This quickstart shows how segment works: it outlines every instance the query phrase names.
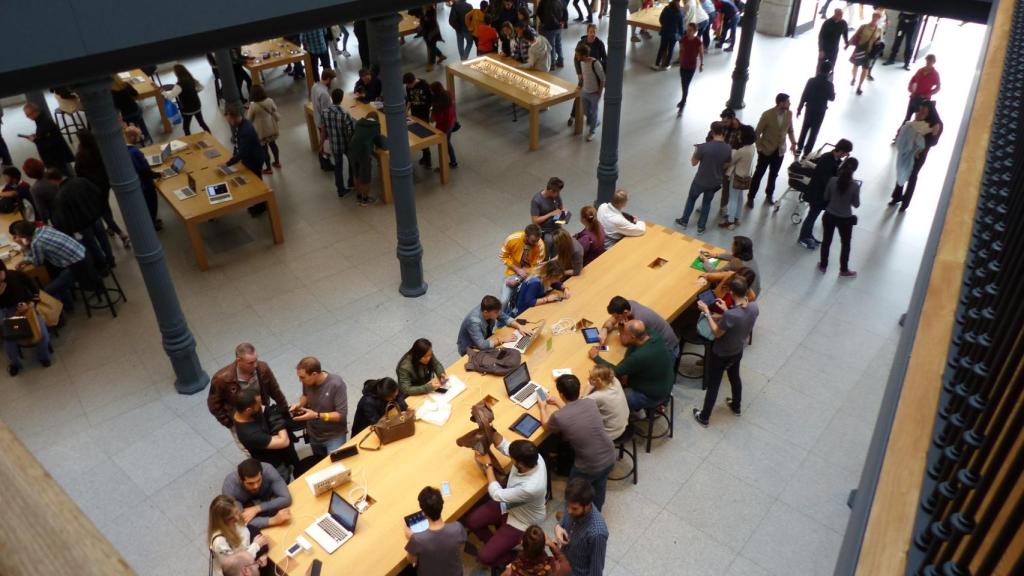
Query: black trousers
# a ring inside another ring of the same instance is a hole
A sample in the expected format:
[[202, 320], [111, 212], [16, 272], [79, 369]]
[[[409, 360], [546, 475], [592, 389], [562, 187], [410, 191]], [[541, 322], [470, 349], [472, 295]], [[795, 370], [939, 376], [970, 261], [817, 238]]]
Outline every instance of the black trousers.
[[660, 38], [660, 42], [656, 58], [655, 66], [670, 67], [676, 43], [675, 37], [671, 35], [662, 35]]
[[901, 210], [905, 210], [908, 208], [915, 191], [918, 175], [926, 160], [930, 147], [925, 147], [919, 156], [915, 158], [911, 174], [905, 186], [896, 185], [891, 195], [892, 202], [901, 203]]
[[183, 118], [182, 126], [184, 134], [189, 136], [191, 133], [191, 128], [192, 118], [195, 117], [200, 127], [206, 132], [210, 132], [210, 129], [204, 119], [201, 111], [199, 111], [194, 114], [182, 114], [182, 120]]
[[330, 55], [329, 53], [315, 54], [310, 53], [311, 62], [312, 62], [310, 73], [313, 77], [315, 83], [320, 81], [320, 67], [322, 67], [324, 71], [332, 69], [332, 65]]
[[900, 23], [897, 28], [895, 38], [887, 62], [894, 62], [896, 58], [896, 54], [902, 41], [904, 43], [903, 58], [905, 66], [909, 66], [913, 53], [916, 37], [917, 21], [910, 23]]
[[817, 110], [807, 109], [797, 144], [798, 150], [802, 150], [805, 155], [810, 153], [813, 149], [825, 115], [826, 109]]
[[779, 154], [777, 150], [767, 154], [763, 154], [758, 151], [756, 165], [748, 195], [748, 204], [752, 203], [758, 192], [762, 178], [764, 177], [766, 170], [768, 173], [768, 182], [765, 190], [768, 201], [772, 201], [775, 188], [775, 184], [783, 162], [784, 156]]
[[706, 367], [708, 371], [707, 388], [700, 416], [702, 420], [707, 421], [713, 410], [724, 374], [728, 374], [732, 394], [731, 401], [734, 410], [740, 410], [742, 398], [742, 382], [740, 374], [740, 365], [742, 357], [742, 353], [730, 356], [719, 356], [712, 351]]
[[908, 121], [916, 112], [921, 103], [927, 99], [918, 95], [912, 95], [909, 99], [905, 117], [900, 127]]
[[841, 243], [840, 260], [841, 271], [845, 272], [849, 270], [849, 260], [852, 237], [853, 224], [854, 218], [843, 218], [834, 216], [826, 211], [822, 219], [823, 225], [823, 235], [820, 248], [821, 254], [820, 260], [822, 267], [827, 267], [829, 258], [830, 249], [835, 232], [838, 228]]
[[690, 84], [696, 72], [696, 69], [687, 69], [680, 67], [680, 75], [682, 91], [682, 97], [680, 101], [676, 106], [681, 109], [685, 107], [687, 99]]

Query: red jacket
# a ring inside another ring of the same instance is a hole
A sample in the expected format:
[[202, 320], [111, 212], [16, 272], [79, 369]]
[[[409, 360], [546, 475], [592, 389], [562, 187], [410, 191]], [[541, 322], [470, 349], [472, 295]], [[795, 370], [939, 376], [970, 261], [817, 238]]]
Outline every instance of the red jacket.
[[448, 108], [438, 111], [437, 109], [432, 110], [431, 116], [437, 129], [443, 132], [447, 133], [453, 128], [456, 121], [456, 115], [454, 98]]
[[[240, 388], [237, 379], [237, 360], [216, 372], [212, 378], [207, 402], [209, 410], [224, 427], [232, 428], [234, 424], [233, 418], [235, 397]], [[256, 368], [257, 378], [260, 386], [262, 405], [268, 406], [271, 399], [276, 403], [287, 408], [287, 402], [271, 369], [265, 362], [259, 361]]]

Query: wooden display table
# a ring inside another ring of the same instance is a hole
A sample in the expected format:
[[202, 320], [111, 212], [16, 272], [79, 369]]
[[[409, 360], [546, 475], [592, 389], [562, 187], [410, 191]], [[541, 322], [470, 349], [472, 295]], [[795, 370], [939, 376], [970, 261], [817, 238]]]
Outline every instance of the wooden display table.
[[[394, 575], [405, 566], [403, 517], [418, 510], [417, 495], [423, 486], [450, 482], [451, 495], [445, 499], [443, 519], [452, 522], [466, 513], [486, 492], [485, 476], [477, 466], [471, 451], [456, 446], [456, 439], [477, 426], [469, 421], [470, 407], [488, 394], [496, 398], [494, 427], [511, 441], [519, 437], [508, 428], [524, 411], [509, 400], [500, 376], [467, 373], [464, 357], [448, 366], [447, 373], [465, 381], [467, 389], [451, 401], [452, 415], [443, 427], [417, 421], [415, 436], [382, 447], [379, 452], [365, 451], [342, 461], [352, 472], [352, 481], [335, 490], [352, 503], [351, 489], [365, 483], [370, 497], [376, 501], [358, 519], [354, 537], [330, 556], [312, 540], [313, 549], [287, 560], [283, 552], [320, 515], [328, 510], [330, 492], [315, 498], [303, 477], [290, 483], [292, 523], [262, 530], [270, 540], [270, 559], [288, 574], [303, 575], [314, 557], [324, 562], [324, 574]], [[582, 380], [594, 365], [587, 355], [588, 346], [577, 331], [552, 336], [549, 328], [560, 319], [587, 319], [598, 325], [607, 318], [606, 305], [615, 294], [638, 300], [669, 319], [675, 316], [704, 289], [696, 283], [700, 273], [689, 266], [700, 249], [720, 250], [682, 234], [651, 224], [643, 237], [626, 238], [586, 267], [581, 277], [568, 280], [571, 298], [562, 302], [532, 308], [522, 316], [532, 322], [547, 319], [547, 327], [524, 356], [534, 380], [554, 393], [553, 368], [569, 368]], [[616, 337], [611, 339], [605, 357], [617, 363], [624, 352]], [[668, 262], [656, 269], [647, 266], [659, 256]], [[355, 446], [370, 431], [364, 430], [347, 443]], [[411, 407], [422, 404], [423, 395], [409, 399]], [[530, 439], [538, 444], [545, 435], [541, 429]], [[309, 472], [316, 472], [331, 463], [327, 458]], [[466, 301], [467, 311], [478, 303]], [[529, 411], [539, 418], [538, 406]], [[376, 447], [376, 438], [366, 442]]]
[[153, 82], [149, 76], [144, 73], [141, 69], [133, 69], [119, 74], [120, 78], [131, 85], [138, 93], [136, 100], [141, 101], [151, 98], [155, 99], [156, 105], [159, 112], [164, 133], [170, 133], [173, 129], [170, 121], [166, 114], [163, 90]]
[[[421, 130], [430, 132], [430, 136], [422, 136], [410, 130], [408, 132], [410, 151], [414, 152], [436, 146], [439, 165], [439, 177], [442, 185], [448, 185], [450, 178], [449, 160], [446, 135], [428, 123], [416, 118], [407, 118], [409, 125], [416, 125]], [[358, 121], [372, 111], [378, 111], [381, 119], [381, 134], [387, 137], [387, 128], [383, 110], [377, 110], [372, 104], [360, 102], [352, 92], [346, 92], [342, 104], [343, 109], [351, 115], [354, 121]], [[382, 190], [382, 200], [386, 205], [392, 202], [393, 195], [390, 171], [390, 151], [377, 149], [375, 153], [379, 163], [379, 178]], [[320, 145], [320, 137], [315, 124], [312, 103], [307, 103], [304, 108], [308, 134], [311, 150], [315, 153], [319, 153]]]
[[[236, 173], [225, 176], [218, 173], [218, 167], [230, 159], [231, 153], [210, 134], [202, 132], [179, 139], [189, 145], [187, 149], [172, 154], [168, 161], [152, 170], [159, 172], [168, 166], [175, 156], [180, 156], [186, 163], [183, 172], [174, 177], [156, 181], [157, 188], [167, 203], [185, 222], [199, 268], [206, 271], [209, 266], [199, 229], [201, 223], [266, 201], [274, 244], [283, 243], [283, 232], [276, 198], [273, 191], [241, 163], [235, 164]], [[222, 182], [227, 183], [232, 199], [221, 203], [210, 204], [204, 187]], [[188, 185], [188, 174], [192, 175], [196, 185], [195, 196], [181, 201], [174, 192]], [[152, 145], [141, 150], [147, 155], [159, 153], [162, 145]], [[217, 150], [221, 155], [210, 159], [205, 155], [211, 150]], [[246, 181], [242, 184], [237, 184], [232, 180], [239, 176]], [[201, 148], [200, 142], [208, 147]]]
[[581, 90], [577, 84], [565, 80], [551, 73], [520, 69], [516, 61], [507, 57], [495, 55], [488, 55], [460, 62], [453, 62], [446, 65], [447, 87], [450, 93], [454, 94], [454, 78], [457, 76], [501, 97], [509, 100], [529, 112], [530, 131], [529, 150], [536, 150], [539, 146], [539, 136], [540, 112], [560, 103], [575, 100], [576, 114], [574, 134], [583, 134], [583, 109], [580, 99]]
[[402, 11], [400, 14], [402, 18], [399, 24], [399, 37], [403, 39], [407, 36], [417, 33], [420, 27], [420, 19], [409, 14], [408, 11]]
[[627, 15], [627, 25], [633, 26], [655, 32], [660, 32], [661, 28], [660, 19], [661, 14], [667, 4], [666, 2], [656, 2], [652, 7], [643, 9]]
[[307, 90], [310, 94], [314, 81], [312, 71], [313, 62], [311, 56], [305, 51], [295, 44], [282, 38], [278, 38], [242, 46], [243, 66], [251, 72], [253, 84], [263, 84], [263, 71], [298, 62], [304, 62], [306, 66], [306, 76]]

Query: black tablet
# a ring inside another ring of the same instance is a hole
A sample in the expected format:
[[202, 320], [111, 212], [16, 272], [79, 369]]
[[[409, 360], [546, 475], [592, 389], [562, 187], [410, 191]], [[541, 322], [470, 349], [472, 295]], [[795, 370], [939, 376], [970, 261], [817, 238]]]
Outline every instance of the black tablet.
[[600, 332], [598, 328], [592, 327], [582, 328], [582, 333], [586, 343], [590, 344], [594, 344], [600, 342]]
[[519, 434], [525, 438], [529, 438], [537, 429], [541, 427], [541, 422], [529, 413], [525, 413], [516, 420], [509, 429]]
[[706, 290], [698, 295], [699, 300], [710, 306], [714, 305], [716, 300], [714, 293], [710, 290]]
[[421, 510], [412, 514], [405, 516], [404, 520], [406, 524], [414, 534], [415, 533], [426, 531], [429, 527], [429, 521]]

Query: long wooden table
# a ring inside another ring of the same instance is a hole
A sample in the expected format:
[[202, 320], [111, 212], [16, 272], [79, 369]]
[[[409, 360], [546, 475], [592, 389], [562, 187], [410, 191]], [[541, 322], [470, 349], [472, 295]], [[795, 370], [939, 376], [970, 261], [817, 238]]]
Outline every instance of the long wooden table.
[[312, 72], [313, 61], [310, 55], [298, 45], [282, 38], [277, 38], [242, 46], [243, 66], [251, 73], [253, 83], [257, 85], [263, 83], [263, 71], [297, 62], [304, 62], [306, 66], [306, 75], [307, 91], [311, 93], [314, 80]]
[[[417, 118], [408, 118], [408, 125], [417, 125], [431, 132], [430, 136], [424, 137], [408, 130], [410, 150], [414, 152], [436, 146], [439, 160], [439, 177], [442, 185], [447, 185], [450, 180], [450, 174], [447, 135], [426, 122]], [[355, 122], [373, 111], [378, 111], [381, 117], [381, 134], [387, 137], [387, 128], [383, 110], [377, 110], [373, 105], [359, 101], [352, 92], [346, 92], [342, 104], [343, 109], [351, 115]], [[374, 154], [378, 159], [383, 202], [389, 205], [392, 201], [393, 195], [390, 171], [390, 154], [388, 150], [377, 149]], [[320, 148], [320, 137], [315, 123], [312, 103], [307, 103], [304, 108], [309, 140], [312, 152], [319, 153]]]
[[[231, 153], [213, 135], [202, 132], [178, 139], [188, 145], [185, 150], [172, 154], [165, 163], [152, 169], [158, 172], [169, 166], [175, 155], [185, 160], [185, 167], [181, 174], [157, 181], [157, 188], [167, 203], [185, 222], [199, 268], [206, 271], [209, 266], [198, 224], [266, 201], [274, 244], [283, 243], [283, 232], [276, 198], [273, 191], [257, 176], [240, 163], [233, 165], [237, 172], [226, 177], [218, 172], [218, 167], [230, 159]], [[211, 205], [205, 192], [206, 186], [222, 182], [227, 183], [232, 196], [231, 200]], [[174, 192], [188, 185], [188, 174], [192, 174], [196, 184], [195, 196], [181, 201]], [[142, 150], [147, 156], [159, 152], [163, 145], [152, 145]], [[207, 158], [208, 150], [216, 150], [221, 154], [214, 158]], [[246, 181], [240, 185], [233, 182], [234, 177], [242, 177]], [[201, 148], [200, 142], [208, 147]]]
[[[292, 482], [289, 488], [293, 498], [291, 524], [262, 530], [270, 538], [270, 559], [289, 574], [304, 575], [313, 558], [323, 561], [325, 574], [394, 575], [405, 566], [403, 517], [418, 510], [417, 495], [423, 486], [450, 482], [451, 495], [446, 498], [443, 515], [445, 521], [453, 521], [465, 514], [486, 492], [486, 479], [475, 463], [472, 451], [455, 446], [456, 439], [477, 426], [469, 421], [470, 407], [488, 394], [499, 400], [494, 407], [496, 429], [511, 441], [519, 437], [508, 428], [524, 411], [508, 399], [501, 377], [465, 371], [465, 356], [449, 366], [446, 373], [462, 378], [468, 389], [451, 401], [452, 415], [443, 427], [418, 421], [415, 436], [382, 447], [379, 452], [360, 451], [358, 455], [341, 461], [352, 471], [353, 481], [336, 489], [346, 500], [351, 489], [364, 481], [375, 503], [359, 517], [354, 537], [330, 556], [313, 541], [313, 550], [286, 561], [284, 551], [320, 515], [328, 510], [330, 492], [314, 498], [303, 476]], [[533, 380], [554, 392], [553, 369], [568, 368], [583, 379], [594, 365], [587, 355], [588, 346], [579, 332], [552, 335], [549, 327], [564, 317], [574, 322], [585, 318], [598, 325], [607, 318], [606, 303], [618, 294], [642, 302], [666, 318], [672, 318], [693, 302], [702, 288], [696, 282], [701, 273], [689, 266], [700, 249], [720, 249], [668, 229], [650, 223], [644, 237], [626, 238], [586, 267], [582, 275], [567, 282], [572, 296], [563, 302], [536, 307], [524, 312], [523, 318], [532, 322], [547, 319], [547, 327], [524, 356]], [[615, 337], [603, 356], [617, 363], [624, 352]], [[369, 429], [351, 438], [348, 445], [355, 445], [369, 433]], [[327, 458], [313, 467], [309, 474], [322, 469], [331, 463]], [[657, 269], [648, 265], [658, 257], [668, 261]], [[545, 434], [538, 430], [530, 440], [538, 444]], [[419, 406], [424, 396], [410, 398], [410, 406]], [[466, 300], [467, 311], [479, 302]], [[538, 406], [529, 411], [539, 418]], [[366, 442], [375, 447], [376, 438]]]
[[666, 2], [656, 2], [652, 7], [639, 10], [633, 13], [627, 15], [627, 25], [656, 32], [660, 32], [661, 28], [660, 19], [661, 14], [667, 4]]
[[131, 85], [138, 93], [136, 100], [141, 101], [151, 98], [155, 99], [156, 106], [161, 117], [162, 128], [164, 133], [170, 133], [173, 129], [170, 121], [166, 114], [165, 105], [165, 100], [162, 88], [154, 83], [151, 78], [140, 69], [132, 69], [132, 70], [118, 74], [123, 80]]
[[420, 19], [409, 14], [408, 11], [402, 11], [400, 14], [402, 18], [399, 24], [399, 36], [404, 40], [405, 36], [411, 35], [416, 33], [419, 31], [420, 23]]
[[[487, 55], [460, 62], [453, 62], [446, 65], [447, 89], [454, 95], [454, 80], [457, 76], [483, 89], [508, 100], [528, 111], [530, 124], [529, 135], [529, 150], [539, 149], [540, 121], [540, 112], [560, 103], [575, 100], [576, 116], [574, 134], [583, 134], [583, 112], [580, 87], [553, 74], [534, 70], [522, 70], [514, 59], [497, 55]], [[537, 94], [523, 87], [521, 83], [532, 83], [550, 90], [549, 94]], [[508, 81], [500, 79], [478, 67], [482, 64], [493, 70], [499, 70]]]

